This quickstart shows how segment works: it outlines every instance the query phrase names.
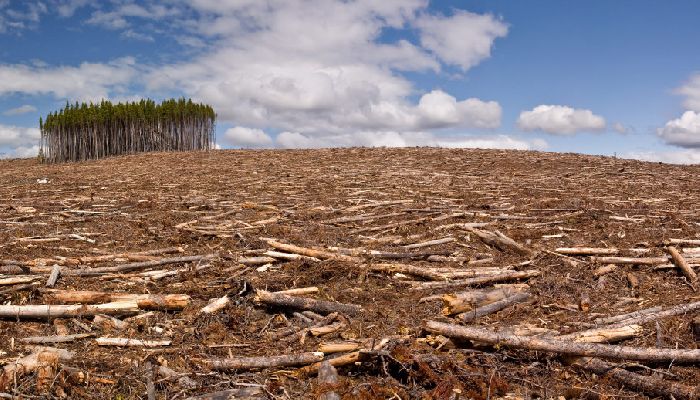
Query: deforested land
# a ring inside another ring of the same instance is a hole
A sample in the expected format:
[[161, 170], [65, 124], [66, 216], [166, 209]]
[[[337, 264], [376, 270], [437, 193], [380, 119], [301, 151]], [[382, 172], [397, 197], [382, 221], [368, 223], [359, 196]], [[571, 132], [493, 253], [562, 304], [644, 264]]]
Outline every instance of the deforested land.
[[138, 399], [396, 399], [663, 398], [688, 399], [700, 396], [700, 280], [700, 166], [678, 166], [594, 156], [499, 150], [395, 149], [356, 148], [288, 151], [254, 150], [138, 154], [77, 163], [43, 164], [35, 160], [0, 160], [0, 395], [5, 398]]

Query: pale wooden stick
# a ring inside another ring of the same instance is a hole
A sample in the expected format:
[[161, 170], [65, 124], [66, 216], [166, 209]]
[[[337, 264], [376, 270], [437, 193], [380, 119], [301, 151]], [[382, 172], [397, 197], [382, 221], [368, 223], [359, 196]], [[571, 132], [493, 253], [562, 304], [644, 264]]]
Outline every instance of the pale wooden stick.
[[609, 257], [591, 257], [591, 261], [598, 263], [604, 264], [643, 265], [653, 265], [664, 264], [668, 262], [668, 257], [619, 257], [611, 256]]
[[296, 288], [279, 291], [273, 292], [271, 292], [275, 294], [290, 295], [294, 296], [303, 295], [314, 294], [319, 293], [319, 288], [317, 287], [305, 287], [303, 288]]
[[95, 335], [92, 333], [86, 333], [82, 334], [63, 335], [49, 336], [36, 336], [17, 339], [21, 342], [31, 344], [38, 344], [61, 343], [71, 342], [73, 341], [93, 336]]
[[675, 264], [681, 271], [689, 280], [691, 284], [695, 282], [698, 278], [695, 272], [678, 251], [675, 247], [669, 246], [667, 249], [671, 257]]
[[170, 340], [145, 340], [125, 338], [116, 338], [100, 337], [95, 339], [96, 344], [100, 346], [108, 346], [131, 347], [159, 347], [172, 345]]
[[222, 359], [213, 359], [205, 360], [205, 364], [214, 370], [244, 370], [270, 368], [289, 367], [308, 365], [323, 359], [324, 355], [320, 352], [309, 352], [296, 354], [272, 356], [252, 357], [238, 357]]
[[61, 267], [57, 264], [55, 265], [54, 265], [52, 269], [49, 277], [46, 283], [47, 288], [48, 287], [53, 287], [56, 283], [58, 279], [61, 272]]
[[501, 346], [570, 355], [627, 360], [664, 362], [685, 363], [700, 363], [700, 350], [688, 349], [674, 349], [642, 348], [591, 343], [583, 343], [539, 337], [525, 337], [493, 332], [486, 329], [470, 326], [462, 326], [434, 321], [427, 321], [426, 326], [429, 331], [441, 334], [445, 336], [466, 340], [472, 340], [493, 345], [497, 344]]
[[209, 314], [217, 312], [226, 307], [229, 303], [231, 299], [227, 296], [220, 297], [222, 298], [213, 299], [204, 307], [199, 311], [202, 313]]
[[44, 292], [44, 296], [52, 301], [65, 304], [90, 304], [108, 302], [113, 302], [132, 301], [137, 303], [140, 309], [149, 310], [181, 310], [190, 304], [191, 300], [190, 296], [183, 294], [138, 294], [107, 292], [91, 291], [76, 291], [52, 289], [48, 289]]
[[580, 247], [574, 247], [570, 248], [556, 248], [555, 252], [566, 255], [614, 255], [619, 253], [619, 250], [615, 248], [602, 248]]
[[0, 305], [0, 318], [26, 318], [30, 319], [43, 318], [56, 318], [82, 316], [92, 316], [100, 314], [115, 315], [129, 315], [138, 313], [139, 309], [138, 303], [134, 301], [123, 301], [103, 304], [91, 305]]

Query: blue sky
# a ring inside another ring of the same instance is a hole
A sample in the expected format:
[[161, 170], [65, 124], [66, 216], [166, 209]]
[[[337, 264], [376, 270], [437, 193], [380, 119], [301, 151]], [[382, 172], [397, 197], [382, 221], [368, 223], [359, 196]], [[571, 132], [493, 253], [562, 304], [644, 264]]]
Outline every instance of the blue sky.
[[219, 117], [217, 132], [220, 147], [260, 147], [395, 146], [493, 147], [591, 153], [682, 163], [700, 163], [700, 54], [694, 46], [700, 36], [700, 3], [693, 1], [427, 1], [423, 0], [349, 1], [164, 0], [160, 1], [0, 0], [0, 152], [7, 157], [36, 155], [38, 118], [70, 101], [126, 100], [185, 96], [214, 105]]

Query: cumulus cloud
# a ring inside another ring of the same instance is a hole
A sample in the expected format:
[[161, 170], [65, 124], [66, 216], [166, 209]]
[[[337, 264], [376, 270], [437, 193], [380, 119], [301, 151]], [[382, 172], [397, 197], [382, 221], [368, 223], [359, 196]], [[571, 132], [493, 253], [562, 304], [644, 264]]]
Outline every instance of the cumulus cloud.
[[120, 58], [110, 63], [83, 63], [78, 66], [57, 66], [0, 65], [0, 95], [19, 93], [37, 95], [49, 94], [62, 99], [97, 100], [108, 97], [110, 93], [125, 91], [127, 86], [138, 76], [134, 58]]
[[420, 31], [420, 39], [422, 46], [428, 49], [448, 64], [458, 65], [464, 72], [490, 56], [493, 43], [497, 38], [506, 36], [508, 28], [505, 23], [491, 15], [483, 15], [462, 11], [457, 11], [451, 16], [423, 14], [417, 19], [416, 24]]
[[29, 158], [36, 157], [39, 153], [39, 148], [38, 144], [33, 146], [22, 146], [16, 147], [12, 149], [8, 152], [4, 152], [0, 150], [0, 159], [5, 158], [10, 158], [8, 159], [17, 158]]
[[0, 147], [17, 147], [37, 144], [41, 137], [39, 129], [4, 125], [0, 124]]
[[[412, 132], [465, 129], [492, 129], [500, 126], [502, 110], [499, 104], [491, 99], [457, 98], [441, 89], [419, 93], [403, 72], [438, 73], [447, 66], [456, 66], [464, 72], [490, 56], [494, 41], [508, 33], [506, 23], [492, 16], [456, 11], [449, 15], [436, 15], [429, 9], [427, 0], [342, 1], [283, 0], [255, 1], [188, 0], [92, 3], [80, 0], [56, 0], [60, 16], [71, 16], [81, 7], [90, 7], [88, 24], [116, 30], [125, 38], [149, 40], [148, 34], [161, 36], [164, 29], [176, 29], [173, 39], [197, 53], [195, 57], [175, 63], [140, 65], [134, 59], [126, 58], [107, 63], [85, 63], [75, 66], [25, 65], [0, 65], [0, 95], [15, 93], [50, 95], [58, 99], [82, 100], [127, 97], [135, 92], [162, 93], [179, 93], [210, 104], [215, 108], [220, 121], [259, 130], [295, 132], [313, 141], [333, 136], [344, 137], [360, 132], [378, 136], [376, 140], [397, 142], [388, 132], [395, 132], [403, 140]], [[240, 139], [231, 140], [225, 133], [222, 143], [251, 139], [250, 145], [268, 145], [263, 135], [239, 132]], [[384, 35], [387, 29], [416, 32], [419, 43], [409, 42], [410, 35], [395, 40]], [[155, 27], [154, 20], [163, 22]]]
[[403, 28], [410, 27], [438, 35], [441, 30], [453, 32], [452, 18], [475, 29], [461, 32], [460, 42], [476, 43], [459, 49], [465, 69], [488, 56], [492, 42], [498, 37], [485, 21], [502, 24], [489, 16], [482, 20], [477, 15], [457, 13], [452, 17], [440, 17], [433, 21], [427, 17], [426, 1], [339, 1], [315, 2], [302, 0], [274, 1], [274, 8], [260, 2], [223, 2], [200, 0], [191, 3], [191, 7], [201, 13], [199, 21], [210, 21], [193, 25], [199, 35], [221, 39], [214, 48], [191, 61], [157, 68], [146, 79], [149, 89], [163, 90], [182, 89], [189, 95], [213, 105], [221, 120], [252, 127], [302, 133], [310, 137], [359, 131], [415, 131], [446, 128], [494, 128], [500, 125], [501, 109], [497, 102], [477, 99], [457, 99], [442, 91], [427, 92], [416, 105], [408, 99], [416, 93], [412, 84], [399, 71], [439, 71], [443, 59], [436, 50], [417, 46], [405, 40], [390, 42], [380, 40], [382, 30], [389, 27]]
[[606, 125], [605, 119], [603, 117], [593, 114], [592, 111], [585, 109], [575, 109], [567, 106], [555, 105], [540, 105], [529, 111], [522, 111], [517, 121], [518, 127], [525, 131], [542, 131], [550, 134], [559, 135], [572, 135], [581, 131], [599, 131], [604, 129]]
[[251, 148], [266, 148], [273, 147], [273, 142], [272, 138], [260, 129], [254, 129], [243, 127], [235, 127], [227, 130], [223, 135], [222, 141], [226, 144], [234, 147]]
[[336, 147], [354, 147], [358, 146], [371, 147], [407, 147], [422, 146], [452, 148], [496, 148], [526, 150], [531, 149], [542, 150], [548, 147], [544, 140], [522, 140], [506, 135], [489, 135], [485, 136], [467, 135], [443, 135], [426, 132], [403, 132], [387, 131], [379, 132], [365, 131], [361, 132], [319, 137], [308, 135], [297, 132], [283, 132], [278, 135], [275, 141], [277, 147], [286, 148], [313, 148]]
[[695, 111], [700, 112], [700, 73], [696, 73], [681, 87], [676, 90], [676, 93], [685, 96], [684, 105], [686, 109]]
[[29, 113], [37, 112], [37, 108], [31, 105], [23, 105], [18, 107], [7, 110], [3, 112], [3, 115], [8, 116], [14, 116]]
[[674, 164], [682, 164], [686, 165], [695, 164], [700, 164], [700, 151], [695, 149], [683, 149], [685, 150], [667, 151], [638, 151], [625, 153], [621, 155], [621, 158], [642, 160], [640, 161], [660, 162]]
[[695, 148], [700, 148], [700, 113], [692, 111], [685, 111], [681, 117], [667, 122], [664, 127], [657, 129], [657, 133], [666, 143], [682, 147]]

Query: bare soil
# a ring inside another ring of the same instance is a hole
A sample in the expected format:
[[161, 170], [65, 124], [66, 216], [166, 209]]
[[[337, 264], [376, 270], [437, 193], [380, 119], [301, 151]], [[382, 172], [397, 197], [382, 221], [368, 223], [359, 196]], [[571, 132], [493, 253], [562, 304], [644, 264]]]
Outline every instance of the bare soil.
[[[218, 254], [209, 267], [196, 272], [201, 263], [166, 265], [153, 269], [188, 270], [154, 281], [137, 272], [99, 277], [60, 276], [56, 289], [137, 293], [175, 293], [191, 295], [191, 304], [181, 311], [155, 311], [152, 316], [119, 332], [93, 323], [92, 316], [65, 321], [71, 333], [153, 340], [170, 339], [173, 345], [156, 348], [98, 347], [92, 337], [53, 346], [73, 350], [78, 356], [62, 364], [48, 392], [36, 390], [36, 373], [22, 374], [5, 392], [22, 398], [125, 399], [146, 398], [146, 364], [165, 365], [196, 382], [196, 387], [183, 386], [177, 379], [154, 378], [157, 398], [178, 399], [210, 392], [259, 384], [268, 398], [316, 398], [322, 390], [314, 377], [301, 376], [295, 368], [276, 368], [257, 371], [210, 371], [202, 359], [287, 354], [316, 351], [320, 342], [360, 339], [395, 339], [385, 351], [365, 354], [361, 362], [339, 368], [340, 384], [334, 389], [343, 398], [377, 399], [534, 398], [648, 398], [612, 379], [574, 368], [559, 355], [457, 342], [440, 347], [425, 341], [424, 320], [458, 322], [441, 314], [442, 301], [419, 301], [422, 297], [449, 292], [408, 290], [421, 278], [367, 271], [366, 263], [397, 262], [425, 267], [464, 267], [453, 261], [431, 262], [424, 259], [343, 261], [280, 260], [267, 267], [239, 265], [238, 260], [271, 249], [261, 236], [296, 245], [333, 251], [337, 248], [406, 252], [404, 245], [452, 236], [454, 242], [412, 250], [478, 259], [493, 256], [491, 267], [531, 263], [515, 269], [537, 269], [542, 275], [526, 280], [535, 299], [478, 319], [471, 323], [497, 330], [524, 324], [569, 333], [585, 329], [596, 319], [656, 306], [671, 306], [700, 300], [680, 271], [627, 264], [599, 277], [592, 273], [600, 266], [586, 257], [564, 257], [548, 252], [560, 247], [585, 246], [647, 249], [645, 256], [663, 256], [666, 238], [700, 239], [700, 167], [669, 165], [582, 155], [515, 151], [418, 149], [344, 149], [288, 151], [227, 151], [145, 154], [79, 163], [43, 165], [34, 160], [0, 160], [0, 259], [26, 261], [134, 252], [178, 246], [188, 255]], [[365, 311], [349, 317], [349, 326], [333, 334], [301, 340], [272, 340], [270, 334], [286, 328], [305, 326], [290, 310], [266, 307], [253, 301], [255, 289], [274, 291], [310, 286], [321, 289], [315, 298], [361, 305]], [[698, 349], [691, 325], [692, 314], [644, 324], [644, 335], [624, 342], [625, 346]], [[19, 338], [57, 334], [54, 321], [0, 319], [0, 366], [32, 352]], [[483, 222], [535, 251], [531, 257], [489, 246], [467, 230], [445, 224]], [[626, 366], [631, 372], [692, 386], [700, 382], [698, 365], [648, 364]], [[2, 304], [46, 304], [43, 280], [28, 288], [0, 286]], [[198, 311], [211, 300], [228, 294], [233, 301], [220, 312], [204, 316]], [[65, 371], [77, 368], [89, 376], [82, 383], [69, 380]], [[67, 268], [87, 268], [116, 265], [125, 261], [116, 260]], [[340, 217], [379, 216], [363, 221], [332, 222]], [[578, 304], [582, 296], [590, 297], [590, 310], [582, 311]], [[64, 235], [77, 234], [93, 243]]]

